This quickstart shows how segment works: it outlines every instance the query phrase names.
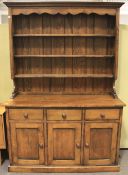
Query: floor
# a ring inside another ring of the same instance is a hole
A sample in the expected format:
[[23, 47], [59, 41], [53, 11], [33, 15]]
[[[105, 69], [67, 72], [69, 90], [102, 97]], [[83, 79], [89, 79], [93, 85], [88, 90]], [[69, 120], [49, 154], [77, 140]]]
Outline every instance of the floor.
[[[86, 174], [87, 175], [128, 175], [128, 150], [121, 150], [120, 153], [121, 160], [120, 158], [121, 171], [119, 172], [113, 173], [107, 172], [109, 173], [87, 173]], [[35, 175], [37, 174], [31, 173], [8, 173], [7, 169], [9, 162], [7, 159], [3, 164], [0, 169], [0, 175]], [[50, 173], [50, 175], [54, 175], [57, 174], [55, 175], [60, 175], [62, 174], [60, 173]], [[38, 173], [38, 175], [44, 175], [47, 173]], [[71, 174], [69, 173], [63, 173], [62, 175], [69, 175]], [[78, 173], [74, 173], [72, 174], [70, 175], [77, 175]], [[84, 174], [86, 173], [84, 173], [80, 173], [80, 175]]]

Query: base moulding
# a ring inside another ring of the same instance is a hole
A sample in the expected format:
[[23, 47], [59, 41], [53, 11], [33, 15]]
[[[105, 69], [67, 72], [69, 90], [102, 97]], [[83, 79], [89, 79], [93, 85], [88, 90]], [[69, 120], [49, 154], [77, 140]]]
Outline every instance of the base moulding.
[[9, 172], [21, 172], [21, 173], [23, 172], [34, 173], [32, 172], [37, 173], [83, 173], [100, 172], [119, 172], [120, 170], [120, 166], [116, 165], [118, 166], [85, 166], [87, 167], [83, 166], [75, 166], [71, 167], [67, 166], [9, 166], [8, 169]]

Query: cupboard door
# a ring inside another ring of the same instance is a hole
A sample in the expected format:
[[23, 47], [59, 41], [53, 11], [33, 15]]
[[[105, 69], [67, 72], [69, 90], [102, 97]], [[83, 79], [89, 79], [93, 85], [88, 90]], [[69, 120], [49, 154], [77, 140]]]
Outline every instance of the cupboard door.
[[17, 164], [26, 165], [33, 165], [44, 164], [44, 143], [43, 128], [43, 124], [35, 123], [23, 123], [19, 122], [17, 123], [10, 123], [11, 131], [11, 145], [12, 157], [13, 163]]
[[48, 126], [48, 163], [54, 165], [79, 165], [80, 163], [81, 142], [81, 124], [79, 123], [49, 123]]
[[118, 124], [116, 123], [87, 123], [89, 124], [85, 124], [85, 130], [84, 149], [84, 163], [87, 165], [110, 165], [115, 163], [116, 154], [117, 138], [117, 134]]

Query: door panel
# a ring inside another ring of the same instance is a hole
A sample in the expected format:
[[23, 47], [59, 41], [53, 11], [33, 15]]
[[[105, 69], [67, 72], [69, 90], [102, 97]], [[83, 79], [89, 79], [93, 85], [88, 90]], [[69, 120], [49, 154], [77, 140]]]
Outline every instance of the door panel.
[[79, 165], [80, 163], [81, 139], [81, 124], [79, 123], [49, 123], [48, 126], [48, 162], [49, 164], [62, 165]]
[[84, 149], [84, 160], [85, 164], [90, 165], [107, 165], [112, 164], [115, 162], [116, 152], [117, 138], [117, 134], [118, 124], [116, 123], [89, 123], [85, 125], [85, 130]]
[[[65, 129], [60, 128], [62, 129], [56, 128], [58, 129], [54, 129], [53, 137], [55, 140], [54, 139], [53, 147], [55, 148], [53, 158], [56, 160], [71, 160], [75, 159], [75, 134], [74, 129], [70, 128], [70, 129], [63, 128]], [[66, 143], [68, 144], [65, 144]], [[62, 151], [63, 150], [65, 151]]]
[[[37, 160], [39, 155], [38, 156], [38, 152], [39, 138], [37, 137], [38, 133], [38, 129], [24, 129], [18, 128], [20, 129], [16, 129], [17, 144], [18, 146], [17, 153], [17, 157], [20, 159], [30, 159], [30, 160], [32, 159], [35, 160], [33, 159]], [[30, 148], [31, 146], [31, 150]]]
[[[90, 141], [90, 158], [91, 160], [96, 159], [109, 159], [111, 155], [111, 146], [110, 148], [112, 137], [112, 129], [105, 129], [101, 128], [103, 129], [99, 128], [101, 129], [92, 129], [90, 133], [90, 138], [93, 138]], [[97, 140], [98, 137], [99, 143]]]
[[10, 123], [11, 131], [11, 140], [12, 150], [13, 162], [16, 164], [26, 165], [38, 164], [44, 164], [44, 143], [43, 128], [43, 124], [33, 123], [23, 123], [19, 122], [21, 123]]

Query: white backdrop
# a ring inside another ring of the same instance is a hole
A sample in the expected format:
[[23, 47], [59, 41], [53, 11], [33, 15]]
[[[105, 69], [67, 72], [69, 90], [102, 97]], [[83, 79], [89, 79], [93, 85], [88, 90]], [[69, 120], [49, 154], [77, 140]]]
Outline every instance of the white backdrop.
[[123, 24], [128, 25], [128, 2], [127, 2], [121, 7], [120, 12], [121, 15], [120, 16], [120, 24]]

